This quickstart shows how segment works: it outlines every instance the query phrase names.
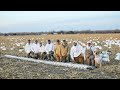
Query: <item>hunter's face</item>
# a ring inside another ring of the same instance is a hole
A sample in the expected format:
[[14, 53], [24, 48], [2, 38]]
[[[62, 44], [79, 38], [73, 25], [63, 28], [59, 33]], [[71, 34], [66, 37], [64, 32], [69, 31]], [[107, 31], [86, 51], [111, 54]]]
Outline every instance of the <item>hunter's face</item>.
[[48, 41], [48, 44], [52, 43], [50, 42], [52, 41]]
[[42, 46], [42, 43], [40, 43], [40, 46]]
[[60, 41], [57, 41], [57, 44], [60, 44]]
[[38, 42], [36, 39], [35, 43], [37, 44]]
[[74, 46], [77, 46], [77, 44], [78, 43], [74, 42]]
[[89, 46], [92, 44], [88, 43], [88, 47]]
[[29, 45], [31, 42], [29, 39], [28, 41]]

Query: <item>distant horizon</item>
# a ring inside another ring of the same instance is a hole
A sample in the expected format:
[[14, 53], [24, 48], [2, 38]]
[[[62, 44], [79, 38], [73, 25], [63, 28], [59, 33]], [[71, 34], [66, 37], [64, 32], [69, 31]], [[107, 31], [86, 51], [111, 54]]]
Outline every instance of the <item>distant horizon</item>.
[[119, 30], [120, 32], [120, 29], [115, 29], [111, 30], [113, 29], [109, 30], [111, 29], [107, 30], [109, 29], [104, 30], [106, 29], [102, 30], [93, 30], [90, 29], [86, 30], [62, 30], [54, 31], [56, 30], [47, 31], [43, 31], [33, 32], [35, 31], [31, 32], [0, 32], [1, 33], [5, 34], [10, 33], [43, 33], [41, 32], [45, 33], [50, 32], [54, 32], [52, 31], [56, 32], [65, 31], [63, 32], [75, 31], [75, 32], [78, 31], [78, 32], [81, 31], [79, 32], [84, 31], [112, 31]]
[[3, 33], [21, 32], [40, 32], [45, 31], [43, 32], [57, 31], [64, 30], [62, 31], [75, 30], [109, 30], [113, 30], [120, 29], [120, 11], [0, 11], [0, 32]]

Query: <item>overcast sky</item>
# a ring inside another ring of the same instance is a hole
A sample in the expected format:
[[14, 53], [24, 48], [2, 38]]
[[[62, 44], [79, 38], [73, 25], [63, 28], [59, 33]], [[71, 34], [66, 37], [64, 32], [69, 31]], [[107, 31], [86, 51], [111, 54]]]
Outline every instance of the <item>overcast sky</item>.
[[89, 29], [94, 30], [101, 29], [99, 30], [110, 29], [120, 29], [120, 11], [0, 11], [0, 32], [40, 32], [40, 31], [63, 30], [83, 30]]

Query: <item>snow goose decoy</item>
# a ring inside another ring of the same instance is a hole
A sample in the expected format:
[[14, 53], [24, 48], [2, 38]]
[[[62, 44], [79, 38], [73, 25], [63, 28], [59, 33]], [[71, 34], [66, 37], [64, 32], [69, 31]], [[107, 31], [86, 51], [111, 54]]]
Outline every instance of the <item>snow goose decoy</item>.
[[116, 56], [115, 60], [120, 60], [120, 52], [116, 54]]
[[111, 55], [111, 51], [101, 51], [103, 52], [99, 55], [102, 57], [102, 61], [106, 62], [110, 62], [109, 55]]

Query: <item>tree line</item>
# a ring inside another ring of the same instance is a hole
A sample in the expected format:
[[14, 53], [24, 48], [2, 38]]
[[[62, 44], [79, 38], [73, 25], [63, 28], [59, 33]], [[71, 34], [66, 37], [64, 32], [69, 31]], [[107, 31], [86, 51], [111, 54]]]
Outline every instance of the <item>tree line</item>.
[[0, 36], [12, 36], [23, 35], [21, 36], [28, 35], [42, 35], [55, 34], [100, 34], [113, 33], [120, 33], [120, 29], [115, 29], [117, 30], [93, 30], [95, 31], [91, 30], [85, 30], [79, 31], [75, 30], [74, 32], [74, 30], [64, 31], [65, 30], [56, 31], [42, 32], [23, 32], [15, 33], [17, 32], [9, 33], [0, 33]]

